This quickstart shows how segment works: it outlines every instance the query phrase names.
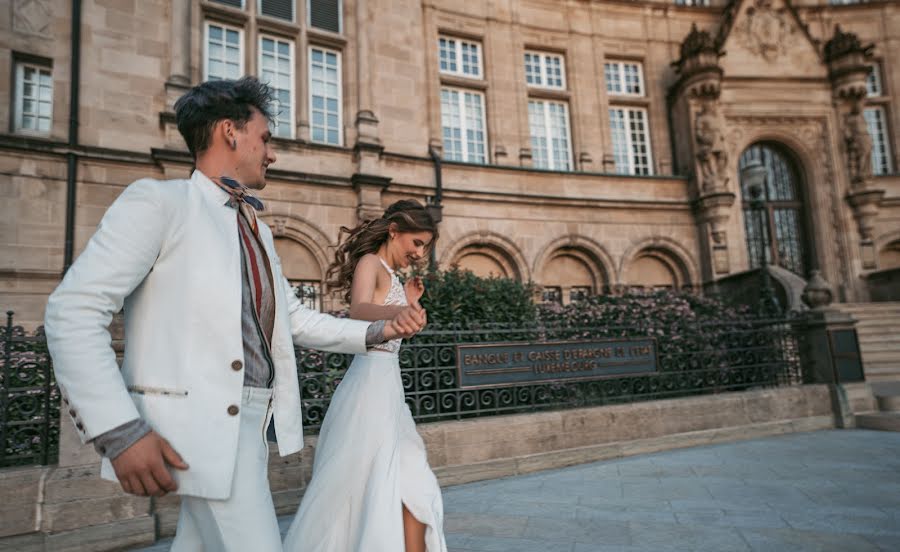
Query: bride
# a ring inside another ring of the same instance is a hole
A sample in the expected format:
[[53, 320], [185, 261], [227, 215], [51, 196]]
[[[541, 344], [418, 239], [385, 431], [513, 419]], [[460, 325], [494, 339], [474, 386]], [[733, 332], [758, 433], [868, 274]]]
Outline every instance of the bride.
[[[284, 552], [447, 552], [443, 532], [443, 506], [439, 485], [427, 462], [426, 451], [404, 397], [398, 359], [399, 339], [372, 348], [365, 354], [356, 356], [335, 392], [319, 434], [311, 480], [284, 542]], [[439, 235], [431, 215], [415, 200], [403, 200], [390, 205], [381, 218], [366, 222], [353, 229], [341, 228], [348, 236], [337, 249], [335, 262], [328, 269], [329, 287], [345, 291], [351, 318], [374, 321], [389, 319], [408, 307], [413, 309], [425, 320], [419, 301], [425, 288], [417, 277], [402, 285], [395, 271], [424, 259]]]

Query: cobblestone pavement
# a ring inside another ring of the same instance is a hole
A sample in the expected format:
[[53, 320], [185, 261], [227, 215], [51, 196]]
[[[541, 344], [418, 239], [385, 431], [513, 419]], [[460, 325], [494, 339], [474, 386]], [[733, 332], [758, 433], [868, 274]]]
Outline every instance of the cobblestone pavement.
[[[853, 552], [900, 551], [900, 433], [853, 430], [831, 430], [676, 450], [452, 487], [444, 489], [446, 538], [451, 552], [683, 552], [778, 551]], [[169, 540], [142, 551], [167, 552]], [[281, 519], [283, 530], [288, 526], [289, 516]]]

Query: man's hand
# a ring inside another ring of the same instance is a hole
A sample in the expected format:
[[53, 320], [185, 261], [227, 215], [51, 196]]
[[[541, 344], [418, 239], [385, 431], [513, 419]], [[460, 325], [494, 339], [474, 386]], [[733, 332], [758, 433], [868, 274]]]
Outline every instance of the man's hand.
[[117, 477], [125, 492], [140, 496], [151, 496], [160, 497], [170, 492], [177, 490], [177, 485], [166, 467], [168, 465], [180, 470], [187, 470], [188, 466], [168, 442], [152, 430], [111, 461]]
[[407, 307], [402, 310], [391, 320], [385, 324], [384, 333], [385, 340], [389, 340], [399, 338], [407, 338], [411, 337], [423, 329], [427, 322], [427, 316], [425, 310], [421, 308], [411, 307]]

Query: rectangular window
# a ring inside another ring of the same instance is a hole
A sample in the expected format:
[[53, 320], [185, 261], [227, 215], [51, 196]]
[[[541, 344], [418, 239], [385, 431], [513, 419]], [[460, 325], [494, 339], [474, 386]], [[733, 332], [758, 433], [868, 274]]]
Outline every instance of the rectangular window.
[[675, 5], [688, 6], [709, 6], [709, 0], [675, 0]]
[[473, 78], [482, 78], [481, 45], [476, 42], [441, 36], [439, 40], [439, 68], [441, 73], [453, 74]]
[[487, 149], [485, 125], [484, 97], [482, 93], [445, 87], [441, 89], [441, 110], [443, 145], [443, 159], [483, 164], [487, 162]]
[[294, 21], [294, 0], [259, 0], [258, 9], [261, 14], [264, 15], [288, 21]]
[[877, 175], [889, 174], [893, 172], [891, 154], [887, 124], [886, 111], [881, 107], [871, 107], [864, 110], [864, 114], [873, 145], [872, 152], [872, 163], [873, 173]]
[[243, 55], [242, 30], [211, 23], [206, 23], [206, 49], [204, 61], [204, 80], [239, 79], [243, 74]]
[[274, 95], [273, 110], [275, 119], [272, 131], [273, 135], [286, 138], [294, 138], [294, 46], [292, 42], [286, 41], [271, 37], [260, 36], [259, 64], [260, 76], [261, 81], [269, 85]]
[[867, 97], [879, 97], [883, 95], [882, 82], [880, 68], [880, 64], [876, 63], [872, 65], [872, 69], [866, 79]]
[[213, 2], [230, 6], [237, 8], [243, 9], [244, 5], [243, 0], [212, 0]]
[[565, 65], [563, 55], [551, 54], [530, 51], [526, 51], [524, 55], [526, 82], [529, 86], [541, 87], [555, 89], [565, 89], [566, 85], [565, 76]]
[[341, 70], [341, 53], [318, 47], [310, 47], [309, 89], [311, 141], [335, 145], [342, 145]]
[[581, 301], [588, 299], [591, 295], [592, 290], [590, 286], [573, 286], [570, 290], [570, 302], [573, 303]]
[[607, 92], [612, 95], [637, 96], [644, 96], [645, 94], [642, 66], [640, 63], [632, 62], [606, 62], [604, 65], [604, 70]]
[[308, 308], [321, 312], [322, 308], [322, 297], [321, 282], [317, 281], [295, 280], [287, 280], [290, 286], [292, 291], [302, 304]]
[[33, 63], [18, 62], [15, 68], [15, 102], [14, 127], [16, 132], [29, 133], [48, 135], [51, 129], [53, 85], [50, 67]]
[[342, 4], [341, 0], [307, 0], [308, 24], [312, 27], [325, 30], [336, 33], [341, 33], [342, 27]]
[[530, 100], [528, 104], [532, 152], [532, 163], [534, 167], [555, 170], [571, 170], [572, 166], [567, 105], [562, 102], [539, 100]]
[[615, 107], [609, 109], [611, 131], [616, 168], [616, 172], [620, 174], [645, 175], [652, 175], [652, 158], [649, 137], [648, 121], [646, 110], [639, 108], [629, 108]]
[[542, 291], [542, 302], [547, 303], [555, 303], [562, 304], [562, 291], [560, 287], [544, 287]]

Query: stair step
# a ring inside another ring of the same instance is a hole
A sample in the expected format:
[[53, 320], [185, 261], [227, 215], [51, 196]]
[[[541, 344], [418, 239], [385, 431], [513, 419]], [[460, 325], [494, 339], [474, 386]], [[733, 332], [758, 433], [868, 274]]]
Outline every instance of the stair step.
[[893, 395], [881, 395], [875, 397], [880, 411], [885, 412], [900, 412], [900, 394]]
[[900, 412], [881, 412], [879, 413], [862, 414], [856, 416], [856, 427], [864, 429], [868, 429], [900, 432]]
[[871, 361], [880, 362], [892, 362], [900, 368], [900, 355], [895, 351], [876, 351], [868, 352], [864, 350], [862, 354], [864, 361], [873, 362]]
[[880, 352], [893, 352], [897, 354], [897, 358], [900, 359], [900, 342], [889, 342], [883, 341], [881, 342], [860, 343], [860, 347], [864, 354], [869, 352], [873, 353]]

